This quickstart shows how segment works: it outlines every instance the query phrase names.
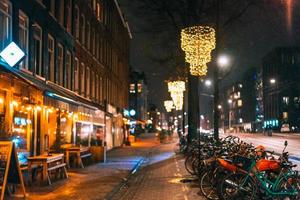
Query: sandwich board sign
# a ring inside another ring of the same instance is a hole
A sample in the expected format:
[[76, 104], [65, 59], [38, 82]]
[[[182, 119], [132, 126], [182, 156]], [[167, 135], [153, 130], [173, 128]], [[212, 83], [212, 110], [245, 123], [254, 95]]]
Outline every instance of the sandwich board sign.
[[5, 192], [7, 188], [8, 184], [19, 184], [21, 187], [24, 196], [25, 198], [26, 193], [22, 175], [18, 161], [17, 153], [15, 147], [14, 143], [9, 141], [0, 141], [0, 189], [1, 193], [0, 200], [4, 199]]

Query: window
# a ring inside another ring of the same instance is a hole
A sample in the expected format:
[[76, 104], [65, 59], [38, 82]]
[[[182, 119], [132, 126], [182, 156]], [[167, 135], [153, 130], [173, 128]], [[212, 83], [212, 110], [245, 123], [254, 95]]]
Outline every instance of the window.
[[54, 15], [55, 17], [55, 1], [57, 0], [50, 0], [50, 5], [49, 3], [50, 9], [49, 7], [50, 13], [53, 17]]
[[138, 89], [138, 93], [141, 93], [142, 91], [142, 84], [140, 83], [137, 84]]
[[55, 80], [55, 65], [54, 57], [55, 59], [54, 51], [54, 40], [52, 36], [48, 34], [48, 63], [49, 73], [48, 77], [50, 81], [54, 82]]
[[71, 2], [71, 0], [66, 0], [66, 21], [67, 25], [66, 23], [66, 28], [69, 34], [70, 32], [71, 34], [71, 29], [72, 25], [71, 27], [72, 21], [71, 22], [72, 17], [71, 19], [72, 15]]
[[87, 26], [86, 24], [86, 45], [87, 49], [91, 50], [90, 49], [90, 39], [91, 35], [90, 28], [90, 23], [88, 22], [86, 22]]
[[11, 38], [11, 4], [9, 1], [5, 0], [1, 0], [0, 3], [0, 41], [0, 50], [4, 49], [9, 43]]
[[95, 83], [94, 78], [95, 80], [94, 72], [93, 71], [89, 72], [91, 73], [90, 77], [91, 81], [90, 90], [90, 96], [93, 101], [95, 97]]
[[94, 13], [96, 10], [96, 0], [92, 0], [92, 5]]
[[135, 84], [130, 84], [130, 93], [136, 93], [135, 88]]
[[94, 88], [95, 90], [95, 101], [98, 102], [99, 102], [99, 77], [97, 73], [95, 79], [95, 84]]
[[90, 70], [88, 66], [86, 69], [86, 97], [89, 98], [90, 98]]
[[243, 104], [242, 100], [238, 100], [238, 107], [241, 107]]
[[78, 78], [79, 74], [79, 63], [78, 58], [75, 58], [74, 69], [74, 91], [77, 93], [79, 93], [79, 76]]
[[[29, 34], [28, 27], [28, 18], [25, 13], [23, 13], [20, 9], [19, 11], [19, 44], [21, 48], [26, 53], [28, 53], [28, 38]], [[28, 69], [28, 58], [26, 55], [25, 57], [21, 63], [20, 64], [20, 68], [27, 69]]]
[[81, 63], [80, 76], [80, 84], [81, 82], [80, 87], [80, 91], [82, 96], [85, 96], [85, 67], [84, 63]]
[[56, 72], [58, 72], [57, 74], [58, 78], [56, 83], [62, 86], [63, 86], [63, 79], [64, 75], [63, 73], [64, 69], [63, 71], [63, 65], [64, 67], [63, 62], [64, 50], [62, 45], [60, 44], [58, 44], [58, 50], [57, 63], [58, 61], [57, 66], [58, 66]]
[[283, 104], [287, 106], [289, 103], [289, 97], [283, 97]]
[[101, 103], [103, 100], [103, 89], [104, 91], [103, 83], [103, 79], [104, 78], [100, 77], [99, 88], [99, 97], [101, 99], [99, 99]]
[[100, 3], [97, 3], [96, 12], [97, 20], [101, 21], [101, 10]]
[[85, 19], [84, 15], [81, 15], [81, 42], [83, 46], [85, 42]]
[[64, 84], [66, 88], [71, 89], [71, 82], [72, 78], [71, 71], [71, 58], [72, 60], [71, 53], [68, 51], [67, 50], [66, 57], [66, 63], [65, 65], [66, 69], [65, 84]]
[[80, 34], [79, 36], [80, 30], [79, 30], [80, 28], [80, 23], [79, 14], [79, 10], [77, 6], [75, 6], [75, 38], [79, 40]]
[[36, 75], [43, 76], [42, 61], [42, 31], [41, 27], [37, 24], [35, 23], [33, 26], [33, 39], [34, 49], [33, 54], [34, 66], [34, 70]]
[[59, 6], [59, 11], [58, 16], [59, 14], [58, 19], [60, 20], [58, 20], [61, 25], [64, 26], [64, 0], [60, 0], [59, 3], [60, 1]]
[[96, 45], [95, 36], [95, 31], [93, 27], [91, 30], [91, 35], [90, 48], [93, 55], [95, 55], [95, 43]]
[[283, 112], [283, 119], [288, 119], [288, 112]]

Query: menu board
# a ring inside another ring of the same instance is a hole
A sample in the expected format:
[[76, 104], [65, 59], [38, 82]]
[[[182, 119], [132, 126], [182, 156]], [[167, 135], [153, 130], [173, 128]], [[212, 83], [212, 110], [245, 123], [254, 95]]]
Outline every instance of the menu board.
[[4, 198], [5, 191], [7, 184], [19, 184], [21, 185], [24, 196], [25, 196], [25, 189], [23, 179], [19, 165], [17, 157], [17, 154], [13, 142], [4, 141], [0, 141], [0, 189], [1, 193], [0, 200], [3, 200]]

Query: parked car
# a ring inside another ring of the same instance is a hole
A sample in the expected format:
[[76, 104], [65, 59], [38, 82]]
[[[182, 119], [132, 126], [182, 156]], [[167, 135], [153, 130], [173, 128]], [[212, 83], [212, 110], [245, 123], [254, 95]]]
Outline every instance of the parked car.
[[290, 132], [290, 128], [289, 124], [282, 124], [280, 131], [283, 132]]

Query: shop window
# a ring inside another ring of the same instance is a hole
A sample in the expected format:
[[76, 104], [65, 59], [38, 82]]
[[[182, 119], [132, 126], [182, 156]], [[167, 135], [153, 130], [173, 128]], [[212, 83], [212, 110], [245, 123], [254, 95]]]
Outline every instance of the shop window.
[[135, 84], [130, 84], [130, 93], [135, 93], [136, 92], [135, 89]]
[[74, 91], [77, 93], [79, 93], [79, 76], [78, 78], [79, 74], [79, 63], [78, 58], [75, 58], [74, 67]]
[[50, 0], [50, 5], [49, 3], [50, 9], [49, 7], [50, 13], [51, 15], [55, 17], [55, 1], [57, 0]]
[[58, 75], [58, 79], [57, 83], [62, 86], [63, 86], [63, 82], [64, 74], [63, 75], [64, 69], [63, 61], [64, 51], [63, 46], [60, 44], [58, 44], [58, 50], [57, 63], [58, 69], [56, 71], [58, 72], [57, 77]]
[[[29, 31], [28, 18], [26, 14], [20, 10], [19, 11], [19, 44], [22, 50], [27, 54], [28, 54], [28, 43]], [[25, 57], [20, 64], [20, 68], [24, 69], [28, 69], [28, 56], [25, 56]]]
[[43, 76], [42, 59], [42, 31], [41, 27], [37, 24], [35, 23], [33, 26], [33, 38], [34, 50], [33, 54], [34, 66], [35, 74], [39, 76]]
[[72, 140], [72, 117], [67, 111], [63, 111], [60, 116], [60, 130], [61, 140], [61, 144], [70, 144]]
[[80, 19], [79, 10], [77, 6], [75, 6], [75, 15], [74, 13], [75, 19], [75, 37], [78, 41], [80, 38], [79, 38], [80, 36]]
[[85, 19], [84, 15], [81, 15], [81, 42], [83, 46], [85, 43]]
[[86, 41], [85, 41], [87, 49], [91, 50], [90, 49], [90, 39], [91, 35], [90, 28], [90, 23], [88, 22], [86, 22]]
[[49, 80], [53, 82], [55, 81], [55, 62], [54, 57], [55, 59], [54, 50], [54, 38], [50, 35], [48, 33], [48, 61], [49, 73], [48, 77], [49, 75]]

